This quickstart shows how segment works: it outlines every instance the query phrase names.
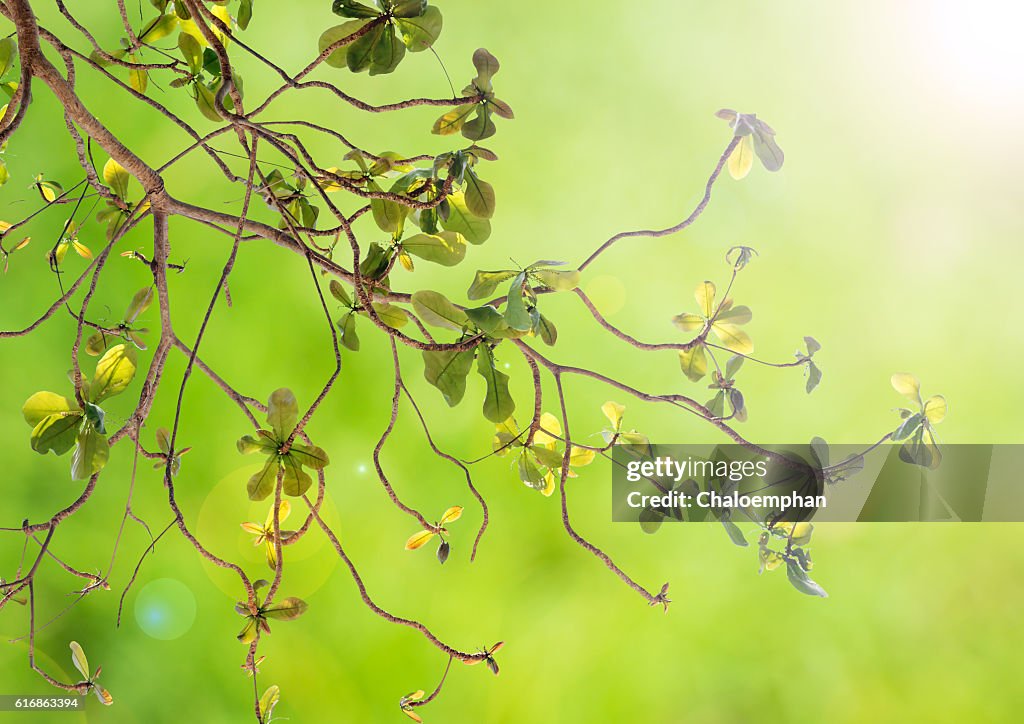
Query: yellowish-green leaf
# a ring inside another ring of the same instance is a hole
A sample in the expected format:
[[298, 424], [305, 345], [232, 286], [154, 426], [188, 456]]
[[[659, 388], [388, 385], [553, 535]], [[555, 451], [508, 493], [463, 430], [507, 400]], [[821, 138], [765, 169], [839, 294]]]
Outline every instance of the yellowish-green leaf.
[[724, 346], [733, 351], [742, 354], [749, 354], [753, 352], [754, 348], [752, 341], [747, 333], [734, 324], [723, 323], [719, 321], [715, 321], [710, 328], [721, 341]]
[[623, 416], [625, 410], [625, 406], [613, 401], [609, 401], [602, 405], [601, 410], [610, 423], [612, 431], [618, 431], [621, 425]]
[[56, 413], [45, 417], [35, 425], [30, 437], [30, 442], [32, 449], [41, 454], [45, 454], [52, 449], [56, 455], [63, 455], [74, 446], [79, 428], [84, 416], [80, 413]]
[[136, 355], [134, 349], [120, 344], [108, 349], [97, 363], [96, 370], [91, 386], [89, 397], [91, 401], [97, 403], [122, 392], [133, 379], [137, 369]]
[[892, 375], [891, 379], [891, 383], [894, 389], [908, 399], [921, 404], [920, 391], [920, 385], [918, 379], [913, 375], [906, 373], [897, 373]]
[[703, 281], [697, 285], [695, 292], [695, 298], [701, 313], [705, 318], [710, 319], [715, 311], [714, 303], [716, 292], [716, 288], [713, 282], [707, 281]]
[[72, 654], [72, 661], [75, 667], [82, 675], [85, 680], [91, 679], [90, 673], [90, 669], [88, 661], [83, 649], [79, 643], [75, 641], [70, 641], [70, 647]]
[[944, 397], [940, 395], [936, 395], [929, 398], [924, 405], [924, 414], [931, 424], [936, 424], [942, 422], [946, 416], [947, 408], [947, 403]]
[[111, 157], [104, 166], [102, 174], [104, 181], [111, 189], [116, 196], [122, 199], [127, 199], [128, 184], [130, 177], [128, 173], [121, 164]]
[[23, 417], [29, 425], [34, 427], [45, 418], [51, 415], [80, 410], [77, 403], [73, 400], [49, 391], [42, 391], [34, 394], [25, 402], [22, 409]]
[[683, 350], [679, 351], [680, 366], [687, 378], [694, 382], [701, 380], [707, 373], [707, 361], [705, 351], [703, 344], [699, 344], [687, 350]]
[[674, 317], [672, 321], [675, 326], [684, 332], [690, 333], [702, 330], [705, 324], [705, 319], [699, 315], [690, 313], [683, 313]]
[[72, 480], [85, 480], [101, 470], [106, 464], [109, 457], [109, 447], [106, 436], [97, 431], [91, 424], [84, 424], [78, 433], [77, 444], [73, 453], [71, 470]]

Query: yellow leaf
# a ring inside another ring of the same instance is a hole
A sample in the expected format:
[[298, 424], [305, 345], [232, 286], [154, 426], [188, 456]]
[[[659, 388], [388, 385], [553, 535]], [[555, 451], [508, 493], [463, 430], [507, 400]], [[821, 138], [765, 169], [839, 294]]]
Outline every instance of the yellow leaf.
[[712, 281], [704, 281], [697, 285], [695, 292], [695, 298], [702, 314], [705, 318], [710, 319], [714, 311], [714, 303], [716, 292], [716, 287]]
[[626, 408], [622, 405], [613, 401], [608, 401], [602, 406], [601, 410], [611, 424], [613, 431], [618, 431], [621, 425], [623, 415]]
[[545, 497], [550, 497], [554, 491], [555, 487], [555, 477], [553, 473], [549, 471], [545, 476], [544, 481], [544, 486], [541, 490], [541, 492]]
[[[279, 525], [285, 521], [291, 512], [291, 506], [289, 500], [282, 500], [279, 512]], [[274, 507], [272, 504], [267, 516], [264, 528], [268, 531], [273, 531]]]
[[411, 257], [408, 253], [403, 251], [399, 255], [399, 261], [403, 267], [405, 269], [410, 272], [414, 271], [414, 265], [413, 261]]
[[[249, 534], [262, 537], [264, 534], [265, 528], [253, 522], [245, 522], [240, 524], [242, 529]], [[257, 541], [257, 545], [263, 541]]]
[[929, 422], [936, 424], [942, 422], [946, 415], [947, 409], [947, 404], [945, 398], [940, 395], [936, 395], [929, 398], [924, 405], [924, 413]]
[[276, 570], [277, 566], [277, 557], [276, 546], [273, 540], [267, 537], [265, 546], [266, 552], [266, 558], [268, 566], [271, 570]]
[[[232, 19], [226, 6], [222, 5], [217, 5], [212, 10], [212, 14], [221, 20], [228, 28], [232, 28]], [[226, 36], [216, 25], [212, 25], [213, 31], [216, 36], [226, 48], [229, 42]]]
[[403, 708], [402, 710], [409, 718], [418, 723], [422, 724], [422, 719], [416, 712], [411, 709], [407, 708]]
[[753, 165], [754, 152], [752, 135], [748, 135], [743, 137], [730, 156], [728, 162], [728, 167], [731, 177], [737, 180], [740, 180], [747, 176]]
[[459, 519], [463, 511], [463, 506], [453, 506], [445, 511], [441, 518], [440, 523], [442, 526], [448, 523], [453, 522]]
[[570, 467], [581, 467], [586, 466], [592, 463], [596, 456], [596, 452], [590, 449], [573, 446], [570, 453]]
[[111, 157], [104, 166], [102, 174], [105, 182], [118, 198], [125, 199], [127, 195], [128, 183], [130, 178], [128, 173], [121, 164]]
[[550, 413], [543, 413], [540, 419], [540, 430], [537, 431], [534, 437], [534, 444], [539, 445], [548, 445], [556, 442], [556, 438], [561, 436], [562, 430], [558, 420]]
[[407, 541], [405, 545], [405, 550], [415, 550], [423, 546], [433, 538], [435, 534], [433, 531], [425, 530], [412, 535]]
[[908, 373], [897, 373], [892, 375], [891, 380], [891, 384], [896, 391], [912, 401], [920, 403], [920, 386], [919, 382], [915, 376]]
[[81, 243], [74, 239], [72, 242], [74, 249], [78, 255], [86, 259], [92, 259], [93, 255], [90, 249], [85, 245]]

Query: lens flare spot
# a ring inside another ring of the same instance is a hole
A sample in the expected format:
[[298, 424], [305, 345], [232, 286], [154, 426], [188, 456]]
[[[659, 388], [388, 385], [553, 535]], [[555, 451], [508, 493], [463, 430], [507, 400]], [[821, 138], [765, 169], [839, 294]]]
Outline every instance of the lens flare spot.
[[139, 593], [135, 602], [135, 614], [139, 627], [150, 637], [161, 640], [172, 640], [180, 637], [187, 633], [194, 623], [196, 615], [196, 600], [192, 591], [177, 579], [163, 578], [148, 583]]

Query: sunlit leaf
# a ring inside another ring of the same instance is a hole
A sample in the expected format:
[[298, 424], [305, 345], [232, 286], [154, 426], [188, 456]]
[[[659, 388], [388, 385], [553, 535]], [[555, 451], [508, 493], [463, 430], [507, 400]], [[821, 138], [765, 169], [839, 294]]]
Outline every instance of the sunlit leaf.
[[943, 421], [946, 415], [947, 409], [947, 403], [944, 397], [940, 395], [934, 395], [924, 402], [924, 414], [930, 423], [937, 424]]
[[72, 661], [75, 667], [82, 675], [85, 680], [91, 679], [89, 663], [83, 649], [79, 643], [75, 641], [71, 641], [69, 645], [72, 653]]
[[731, 176], [736, 180], [740, 180], [746, 177], [752, 168], [754, 155], [754, 144], [751, 136], [744, 136], [740, 141], [735, 148], [729, 158], [728, 163], [728, 169]]
[[449, 523], [456, 521], [461, 517], [463, 510], [463, 506], [452, 506], [445, 511], [440, 520], [440, 525], [444, 526]]
[[405, 542], [405, 550], [415, 550], [423, 546], [433, 538], [435, 534], [433, 531], [423, 530], [414, 534]]
[[891, 383], [894, 389], [908, 399], [921, 405], [920, 390], [920, 384], [916, 377], [907, 373], [897, 373], [892, 375], [891, 379]]
[[116, 196], [122, 199], [126, 199], [128, 186], [130, 175], [115, 159], [111, 158], [105, 164], [102, 172], [103, 180], [111, 189]]
[[90, 400], [97, 403], [122, 392], [133, 379], [137, 369], [136, 355], [134, 349], [120, 344], [108, 349], [98, 362], [89, 395]]

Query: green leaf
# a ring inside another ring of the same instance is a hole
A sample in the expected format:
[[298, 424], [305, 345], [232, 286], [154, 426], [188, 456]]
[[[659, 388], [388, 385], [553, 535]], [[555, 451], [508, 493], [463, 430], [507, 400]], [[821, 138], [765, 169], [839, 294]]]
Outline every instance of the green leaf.
[[530, 454], [525, 449], [520, 455], [517, 462], [518, 471], [520, 479], [527, 486], [538, 490], [545, 487], [545, 474], [538, 466]]
[[298, 497], [306, 493], [312, 485], [312, 481], [311, 476], [304, 471], [300, 462], [290, 452], [280, 458], [284, 472], [282, 484], [282, 490], [286, 495]]
[[827, 592], [818, 584], [809, 578], [807, 574], [796, 560], [786, 559], [787, 571], [787, 576], [789, 581], [797, 590], [808, 595], [816, 596], [824, 598], [828, 596]]
[[464, 396], [466, 388], [466, 379], [472, 366], [474, 355], [474, 349], [460, 351], [447, 350], [439, 351], [423, 350], [424, 367], [424, 378], [441, 392], [449, 406], [454, 407], [461, 401]]
[[322, 469], [328, 465], [330, 461], [326, 452], [319, 447], [293, 444], [288, 454], [293, 457], [303, 466], [316, 470]]
[[475, 142], [489, 138], [496, 133], [496, 128], [491, 117], [489, 107], [485, 105], [477, 106], [477, 114], [473, 119], [466, 122], [462, 127], [462, 135], [467, 138]]
[[393, 0], [391, 8], [393, 16], [397, 18], [409, 18], [423, 15], [428, 9], [427, 0]]
[[276, 454], [279, 444], [267, 433], [262, 431], [256, 436], [246, 435], [239, 439], [236, 444], [238, 451], [243, 454], [251, 454], [255, 452], [261, 452], [265, 454]]
[[337, 321], [337, 325], [341, 332], [341, 341], [344, 347], [352, 351], [359, 351], [360, 347], [360, 343], [356, 329], [356, 314], [350, 311]]
[[67, 453], [75, 443], [78, 430], [83, 420], [83, 413], [78, 412], [74, 413], [54, 413], [43, 418], [34, 426], [30, 438], [30, 442], [32, 449], [41, 454], [45, 454], [52, 449], [57, 456]]
[[[405, 55], [406, 47], [399, 39], [392, 24], [382, 25], [382, 31], [373, 47], [371, 64], [369, 70], [370, 75], [388, 74], [394, 71]], [[371, 31], [370, 36], [376, 35]]]
[[477, 271], [473, 282], [468, 291], [467, 295], [470, 300], [476, 300], [488, 297], [494, 294], [498, 286], [505, 281], [518, 275], [518, 272], [510, 270], [488, 271]]
[[135, 293], [126, 311], [124, 321], [129, 324], [135, 321], [137, 317], [148, 309], [152, 302], [154, 294], [154, 287], [148, 286]]
[[442, 218], [441, 225], [445, 230], [460, 233], [468, 243], [476, 245], [483, 244], [491, 235], [491, 225], [489, 220], [471, 214], [466, 204], [465, 197], [462, 192], [454, 192], [448, 196], [449, 208], [449, 214], [447, 219]]
[[274, 492], [276, 482], [276, 478], [279, 468], [278, 460], [276, 456], [270, 456], [266, 461], [263, 468], [249, 479], [247, 486], [247, 490], [248, 496], [251, 501], [260, 501], [265, 499]]
[[807, 369], [806, 392], [809, 394], [819, 385], [822, 378], [822, 373], [819, 367], [812, 361], [807, 361]]
[[572, 290], [578, 287], [580, 279], [580, 272], [575, 270], [567, 271], [562, 271], [550, 269], [537, 269], [531, 271], [531, 275], [538, 279], [542, 284], [551, 289], [557, 291], [567, 291]]
[[6, 74], [14, 64], [14, 60], [18, 57], [16, 41], [13, 37], [8, 37], [0, 40], [0, 77]]
[[[385, 199], [373, 198], [370, 202], [372, 214], [375, 222], [382, 231], [394, 234], [398, 232], [403, 228], [405, 219], [410, 211], [408, 207], [395, 201]], [[368, 187], [370, 191], [379, 192], [383, 190], [375, 183], [371, 182]]]
[[443, 231], [435, 235], [431, 234], [418, 234], [402, 242], [402, 248], [410, 254], [427, 261], [446, 266], [454, 266], [458, 264], [465, 258], [466, 250], [466, 241], [460, 234], [450, 231]]
[[491, 89], [491, 81], [494, 75], [499, 71], [500, 67], [498, 60], [485, 49], [481, 48], [476, 50], [473, 56], [473, 63], [477, 71], [477, 75], [473, 83], [482, 90], [487, 91]]
[[133, 379], [137, 369], [137, 364], [135, 350], [123, 344], [119, 344], [107, 350], [97, 363], [95, 374], [91, 386], [89, 397], [90, 401], [98, 403], [123, 391]]
[[385, 249], [382, 245], [377, 242], [372, 242], [369, 247], [363, 260], [360, 264], [360, 273], [365, 277], [371, 280], [378, 280], [384, 276], [388, 268], [391, 257], [391, 252]]
[[551, 321], [542, 315], [540, 315], [537, 327], [537, 332], [543, 342], [549, 346], [554, 346], [557, 341], [557, 328]]
[[391, 328], [400, 329], [408, 324], [409, 318], [407, 314], [403, 309], [387, 303], [372, 302], [372, 307], [376, 312], [381, 321]]
[[475, 326], [486, 334], [492, 334], [507, 327], [503, 315], [492, 306], [487, 305], [480, 307], [465, 310], [466, 315]]
[[378, 10], [363, 4], [354, 0], [335, 0], [333, 4], [332, 11], [336, 14], [344, 17], [359, 18], [375, 18], [380, 14]]
[[533, 329], [533, 320], [526, 305], [522, 286], [525, 278], [525, 272], [521, 272], [514, 278], [509, 288], [506, 305], [505, 320], [510, 328], [522, 331]]
[[238, 10], [236, 19], [239, 29], [246, 30], [251, 20], [253, 9], [253, 0], [241, 0]]
[[443, 19], [440, 10], [434, 6], [428, 6], [423, 14], [417, 17], [403, 17], [395, 10], [396, 23], [404, 44], [411, 52], [418, 52], [428, 49], [435, 43], [441, 32], [443, 25]]
[[703, 344], [699, 344], [687, 350], [683, 350], [679, 351], [680, 366], [686, 377], [693, 382], [697, 382], [703, 378], [707, 373], [707, 361]]
[[197, 107], [205, 117], [214, 122], [219, 123], [223, 120], [216, 108], [216, 104], [215, 93], [205, 83], [198, 82], [193, 85], [196, 91], [196, 96], [195, 100]]
[[489, 219], [493, 216], [495, 209], [495, 193], [493, 187], [488, 183], [479, 179], [472, 169], [468, 169], [466, 176], [465, 199], [468, 210], [477, 217]]
[[508, 388], [509, 376], [495, 368], [493, 352], [487, 344], [479, 346], [480, 352], [477, 356], [477, 369], [480, 375], [484, 377], [486, 384], [486, 394], [483, 406], [483, 414], [490, 422], [501, 423], [508, 419], [513, 413], [515, 409], [515, 403], [510, 394]]
[[300, 598], [294, 597], [288, 597], [270, 605], [262, 610], [263, 617], [270, 619], [289, 621], [297, 618], [303, 614], [308, 610], [308, 604]]
[[268, 411], [267, 420], [276, 436], [278, 441], [284, 441], [291, 433], [298, 423], [298, 408], [296, 398], [289, 388], [280, 388], [272, 393], [268, 401]]
[[721, 522], [732, 542], [739, 547], [747, 547], [748, 543], [743, 534], [741, 529], [737, 525], [731, 521], [723, 518], [720, 522]]
[[71, 476], [73, 480], [84, 480], [99, 472], [107, 463], [109, 456], [109, 447], [106, 437], [88, 423], [81, 427], [77, 439], [77, 443], [72, 458]]
[[55, 414], [67, 413], [72, 411], [80, 412], [77, 403], [73, 400], [49, 391], [42, 391], [34, 394], [23, 404], [22, 413], [26, 423], [34, 427], [45, 418]]
[[280, 699], [280, 691], [278, 685], [271, 685], [260, 698], [259, 703], [260, 716], [261, 722], [268, 723], [273, 720], [273, 711]]
[[754, 150], [756, 154], [761, 161], [766, 170], [773, 172], [777, 171], [782, 167], [784, 160], [784, 154], [775, 141], [773, 135], [760, 130], [756, 130], [753, 135]]
[[907, 439], [912, 434], [921, 426], [923, 419], [923, 415], [919, 413], [915, 413], [904, 421], [892, 434], [892, 439], [898, 441]]
[[329, 288], [332, 295], [343, 305], [350, 308], [354, 306], [352, 300], [347, 291], [337, 280], [332, 280], [329, 285]]
[[428, 290], [415, 292], [412, 296], [412, 301], [415, 312], [424, 322], [432, 326], [449, 329], [460, 332], [468, 322], [468, 316], [440, 293]]

